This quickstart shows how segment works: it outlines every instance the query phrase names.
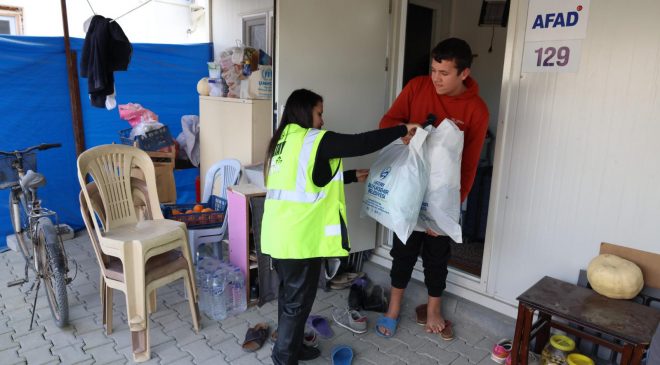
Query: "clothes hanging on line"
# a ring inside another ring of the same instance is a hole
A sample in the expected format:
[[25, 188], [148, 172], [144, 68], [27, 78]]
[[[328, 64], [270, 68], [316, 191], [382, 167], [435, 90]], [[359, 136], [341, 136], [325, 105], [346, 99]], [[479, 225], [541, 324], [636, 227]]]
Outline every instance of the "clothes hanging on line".
[[114, 71], [126, 71], [132, 54], [132, 45], [117, 22], [96, 14], [91, 20], [84, 42], [80, 64], [80, 75], [88, 79], [88, 88], [91, 104], [96, 107], [112, 109], [116, 104], [114, 100]]

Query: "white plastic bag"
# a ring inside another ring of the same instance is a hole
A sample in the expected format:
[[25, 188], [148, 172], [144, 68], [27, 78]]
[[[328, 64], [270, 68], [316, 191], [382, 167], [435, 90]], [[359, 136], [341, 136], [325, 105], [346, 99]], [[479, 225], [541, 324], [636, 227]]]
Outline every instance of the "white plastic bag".
[[400, 139], [383, 148], [376, 161], [371, 167], [363, 199], [361, 216], [368, 215], [386, 227], [394, 231], [402, 242], [406, 242], [416, 225], [422, 201], [428, 181], [428, 169], [424, 151], [424, 141], [428, 132], [418, 128], [409, 145], [404, 145]]
[[423, 231], [430, 229], [435, 232], [449, 236], [457, 243], [462, 243], [462, 231], [459, 223], [460, 211], [460, 194], [461, 162], [464, 140], [464, 133], [450, 120], [445, 118], [436, 129], [431, 126], [426, 128], [429, 132], [426, 142], [426, 158], [430, 167], [428, 184], [419, 215], [416, 230]]

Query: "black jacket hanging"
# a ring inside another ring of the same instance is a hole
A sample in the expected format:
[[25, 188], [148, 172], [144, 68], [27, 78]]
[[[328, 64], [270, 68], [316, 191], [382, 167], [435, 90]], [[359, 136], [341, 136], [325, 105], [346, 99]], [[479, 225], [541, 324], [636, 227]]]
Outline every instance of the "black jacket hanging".
[[88, 90], [92, 105], [101, 108], [105, 107], [106, 96], [114, 93], [114, 80], [113, 71], [126, 71], [132, 54], [132, 46], [125, 34], [117, 22], [96, 14], [92, 19], [84, 41], [80, 65], [80, 73], [82, 77], [88, 78]]

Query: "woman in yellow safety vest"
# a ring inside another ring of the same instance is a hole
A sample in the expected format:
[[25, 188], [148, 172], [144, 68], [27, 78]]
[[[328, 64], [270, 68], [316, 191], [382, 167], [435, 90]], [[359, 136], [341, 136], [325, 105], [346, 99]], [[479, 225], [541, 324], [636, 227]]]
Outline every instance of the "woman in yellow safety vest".
[[375, 152], [398, 138], [410, 139], [419, 124], [409, 124], [352, 135], [341, 134], [323, 130], [323, 97], [309, 90], [300, 89], [294, 91], [287, 100], [280, 124], [269, 144], [264, 169], [267, 191], [261, 233], [261, 251], [271, 257], [279, 279], [278, 318], [278, 336], [272, 352], [272, 359], [275, 364], [297, 364], [299, 360], [310, 360], [320, 356], [320, 350], [303, 345], [304, 327], [314, 301], [323, 258], [347, 256], [350, 250], [346, 222], [346, 210], [343, 184], [357, 181], [364, 182], [369, 170], [357, 170], [343, 171], [341, 158], [359, 156]]

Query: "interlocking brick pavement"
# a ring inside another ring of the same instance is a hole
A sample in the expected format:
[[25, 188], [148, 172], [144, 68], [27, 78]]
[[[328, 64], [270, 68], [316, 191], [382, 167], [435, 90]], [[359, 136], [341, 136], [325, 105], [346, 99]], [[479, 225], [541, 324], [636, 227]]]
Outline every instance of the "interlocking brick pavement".
[[[76, 260], [78, 269], [77, 277], [68, 288], [71, 322], [67, 328], [57, 328], [51, 317], [44, 291], [40, 290], [33, 330], [28, 330], [34, 291], [26, 295], [30, 284], [20, 287], [4, 288], [0, 293], [0, 364], [132, 364], [130, 335], [126, 321], [124, 295], [115, 290], [113, 313], [113, 334], [107, 335], [103, 326], [98, 282], [99, 274], [97, 263], [86, 232], [82, 231], [66, 245], [70, 258]], [[180, 281], [158, 289], [157, 310], [150, 317], [151, 359], [145, 363], [150, 365], [207, 364], [219, 365], [228, 364], [236, 365], [271, 364], [270, 354], [273, 343], [268, 340], [261, 349], [254, 353], [245, 353], [241, 347], [247, 328], [259, 322], [269, 322], [272, 331], [276, 328], [277, 302], [272, 301], [259, 308], [255, 306], [242, 313], [219, 322], [202, 315], [200, 332], [195, 334], [183, 285]], [[408, 299], [404, 303], [401, 322], [395, 338], [387, 339], [376, 336], [372, 327], [380, 313], [367, 312], [371, 330], [364, 334], [354, 334], [331, 322], [335, 336], [320, 341], [321, 358], [305, 363], [310, 365], [330, 363], [332, 347], [342, 344], [351, 346], [354, 351], [353, 365], [423, 364], [480, 365], [494, 364], [488, 357], [489, 348], [499, 337], [510, 337], [510, 333], [498, 334], [469, 321], [455, 298], [443, 302], [445, 315], [450, 319], [461, 316], [455, 327], [456, 337], [453, 341], [444, 341], [437, 335], [425, 333], [424, 328], [414, 323], [414, 303]], [[313, 313], [326, 316], [330, 322], [333, 309], [347, 305], [347, 289], [338, 291], [318, 291]], [[21, 276], [23, 272], [23, 264], [19, 255], [10, 251], [0, 254], [0, 276], [8, 281]]]

